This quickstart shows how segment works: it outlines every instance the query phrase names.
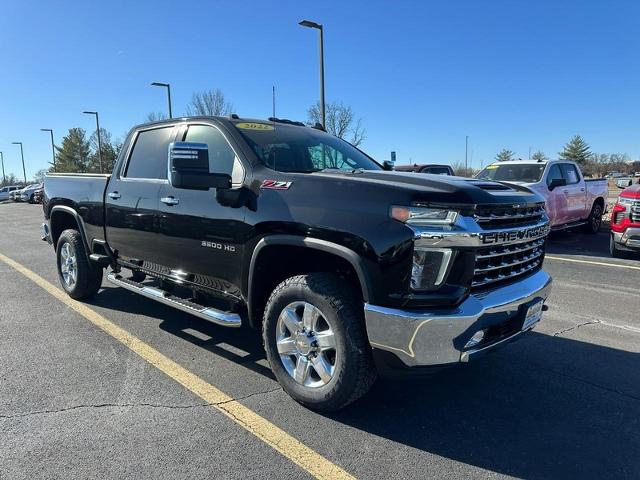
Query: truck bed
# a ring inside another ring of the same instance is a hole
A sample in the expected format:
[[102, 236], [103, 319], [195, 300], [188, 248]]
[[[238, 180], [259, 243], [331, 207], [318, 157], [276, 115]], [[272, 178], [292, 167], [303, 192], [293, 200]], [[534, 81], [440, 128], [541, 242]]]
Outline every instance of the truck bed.
[[104, 240], [104, 199], [106, 187], [110, 176], [109, 174], [75, 173], [48, 173], [44, 181], [44, 194], [43, 207], [45, 218], [49, 219], [55, 207], [70, 207], [78, 212], [84, 225], [87, 241], [90, 245], [93, 239]]

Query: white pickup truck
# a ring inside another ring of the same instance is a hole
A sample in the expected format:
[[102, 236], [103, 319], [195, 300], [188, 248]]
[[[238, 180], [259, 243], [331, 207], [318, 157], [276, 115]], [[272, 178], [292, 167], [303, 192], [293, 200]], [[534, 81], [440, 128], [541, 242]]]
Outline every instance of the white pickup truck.
[[600, 230], [608, 188], [606, 179], [585, 179], [578, 165], [574, 162], [561, 160], [541, 161], [518, 160], [493, 163], [482, 170], [476, 177], [482, 179], [515, 184], [525, 186], [545, 197], [547, 211], [553, 231], [573, 227], [582, 226], [586, 233], [596, 233]]

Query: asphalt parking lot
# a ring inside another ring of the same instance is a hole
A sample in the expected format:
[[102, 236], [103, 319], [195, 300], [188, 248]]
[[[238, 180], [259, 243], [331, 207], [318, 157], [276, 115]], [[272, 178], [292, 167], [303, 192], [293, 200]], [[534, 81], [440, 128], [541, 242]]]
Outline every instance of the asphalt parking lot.
[[[545, 267], [555, 279], [549, 310], [532, 334], [473, 364], [443, 371], [429, 379], [403, 383], [379, 382], [365, 398], [337, 414], [321, 415], [305, 409], [289, 398], [275, 382], [263, 355], [259, 336], [247, 330], [227, 330], [104, 283], [102, 291], [86, 306], [215, 388], [300, 442], [326, 461], [318, 469], [323, 474], [330, 464], [357, 478], [484, 478], [507, 477], [536, 478], [640, 478], [640, 260], [614, 260], [608, 256], [607, 232], [594, 236], [566, 233], [552, 235]], [[295, 462], [296, 450], [282, 445], [278, 451], [250, 430], [212, 406], [95, 325], [6, 262], [0, 260], [0, 478], [311, 478], [311, 472]], [[40, 239], [41, 205], [0, 203], [0, 253], [58, 287], [53, 250]]]

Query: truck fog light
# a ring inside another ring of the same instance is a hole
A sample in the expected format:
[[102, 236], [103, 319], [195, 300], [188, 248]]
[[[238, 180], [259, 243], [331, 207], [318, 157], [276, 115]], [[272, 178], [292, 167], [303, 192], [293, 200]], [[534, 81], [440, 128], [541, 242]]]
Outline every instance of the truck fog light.
[[466, 344], [464, 349], [473, 347], [480, 343], [481, 343], [484, 338], [485, 334], [485, 330], [481, 330], [476, 332]]
[[411, 288], [414, 290], [432, 290], [440, 286], [444, 282], [452, 255], [452, 250], [443, 248], [428, 248], [414, 247], [411, 277]]

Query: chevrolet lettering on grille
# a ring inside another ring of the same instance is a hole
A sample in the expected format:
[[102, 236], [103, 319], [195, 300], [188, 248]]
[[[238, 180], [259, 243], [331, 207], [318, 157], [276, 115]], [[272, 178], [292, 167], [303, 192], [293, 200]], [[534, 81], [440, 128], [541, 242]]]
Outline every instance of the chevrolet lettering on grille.
[[538, 226], [533, 228], [516, 230], [483, 233], [480, 237], [483, 244], [490, 245], [488, 244], [507, 243], [535, 239], [547, 235], [550, 230], [549, 224], [546, 225]]

